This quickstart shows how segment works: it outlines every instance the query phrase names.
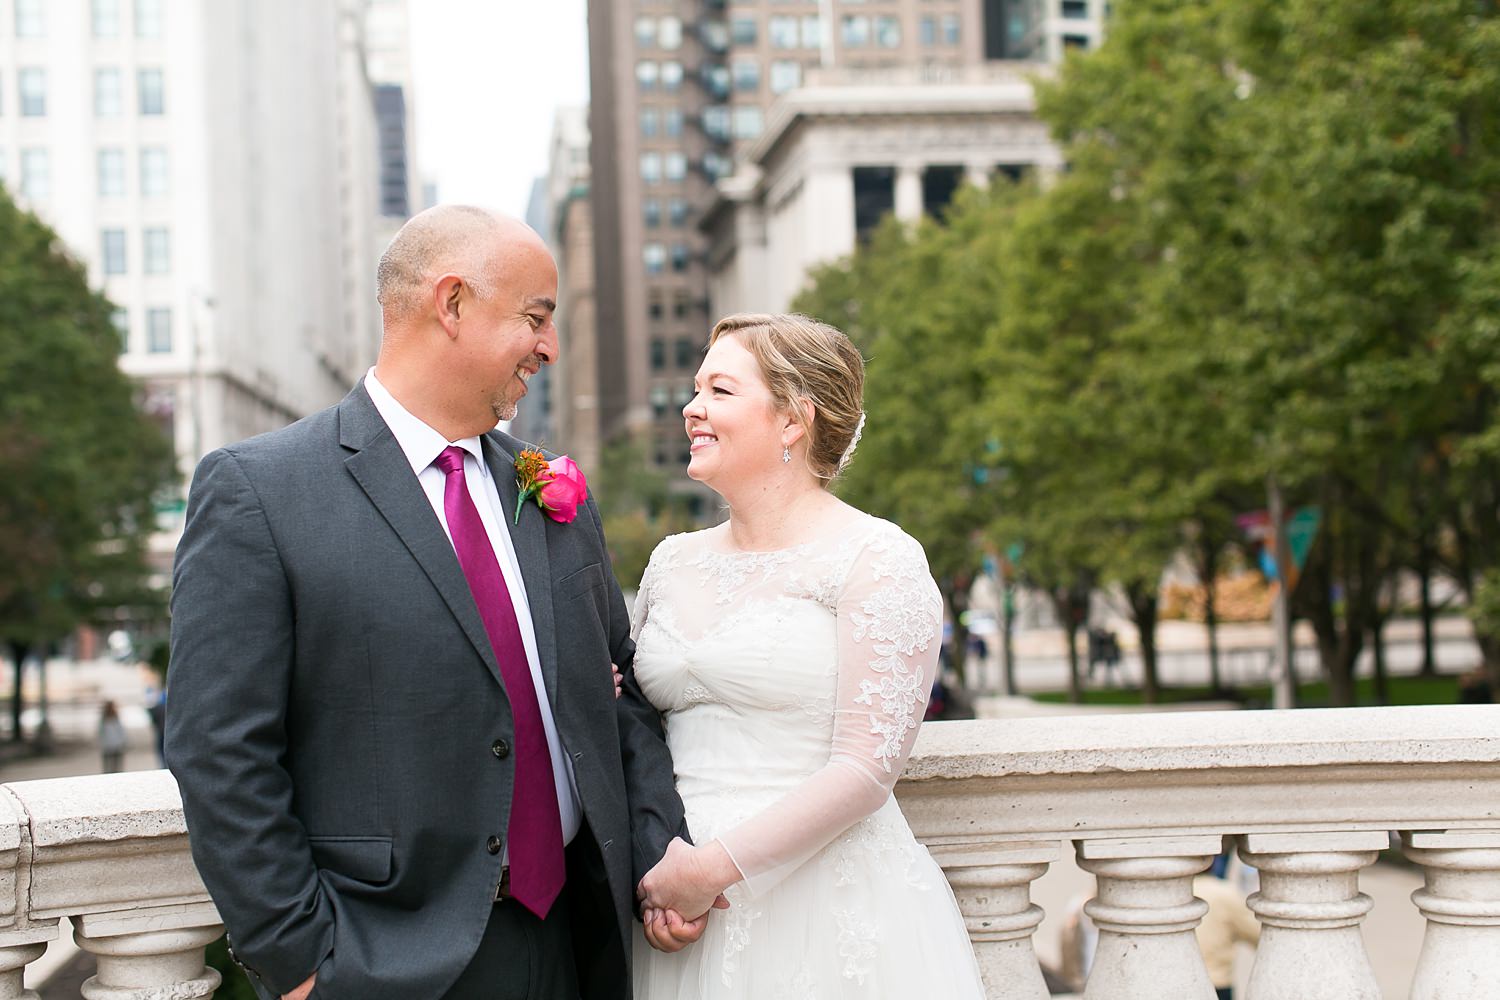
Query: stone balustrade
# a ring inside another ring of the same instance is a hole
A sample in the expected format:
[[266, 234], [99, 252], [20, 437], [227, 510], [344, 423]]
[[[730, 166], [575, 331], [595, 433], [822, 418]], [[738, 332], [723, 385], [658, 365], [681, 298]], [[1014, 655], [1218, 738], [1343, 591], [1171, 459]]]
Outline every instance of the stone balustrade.
[[[1500, 995], [1500, 706], [1100, 716], [950, 723], [925, 726], [897, 794], [912, 826], [945, 870], [959, 900], [992, 998], [1042, 1000], [1048, 995], [1031, 941], [1045, 914], [1030, 899], [1030, 885], [1068, 848], [1098, 880], [1098, 895], [1085, 907], [1100, 933], [1085, 1000], [1212, 1000], [1214, 995], [1193, 937], [1207, 905], [1193, 896], [1192, 879], [1228, 844], [1260, 872], [1260, 888], [1247, 902], [1264, 927], [1248, 989], [1248, 1000], [1360, 1000], [1380, 997], [1359, 930], [1371, 900], [1359, 891], [1359, 874], [1399, 830], [1404, 853], [1427, 877], [1412, 899], [1428, 926], [1409, 995], [1414, 1000], [1493, 1000]], [[220, 933], [219, 919], [192, 866], [176, 786], [166, 771], [28, 782], [0, 786], [0, 1000], [27, 997], [21, 975], [70, 917], [78, 944], [98, 958], [98, 972], [82, 989], [87, 1000], [185, 1000], [211, 996], [220, 977], [203, 963], [203, 946]]]

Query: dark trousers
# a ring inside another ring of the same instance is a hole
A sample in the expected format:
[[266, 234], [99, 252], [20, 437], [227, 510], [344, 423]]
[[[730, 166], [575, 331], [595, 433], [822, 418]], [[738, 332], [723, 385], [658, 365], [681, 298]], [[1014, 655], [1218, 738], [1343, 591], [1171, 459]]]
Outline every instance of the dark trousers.
[[476, 955], [442, 1000], [578, 1000], [579, 992], [567, 892], [555, 901], [545, 920], [539, 919], [513, 899], [502, 900], [494, 906]]
[[1216, 992], [1218, 1000], [1233, 1000], [1233, 991], [1232, 987], [1225, 987], [1223, 988], [1217, 988]]

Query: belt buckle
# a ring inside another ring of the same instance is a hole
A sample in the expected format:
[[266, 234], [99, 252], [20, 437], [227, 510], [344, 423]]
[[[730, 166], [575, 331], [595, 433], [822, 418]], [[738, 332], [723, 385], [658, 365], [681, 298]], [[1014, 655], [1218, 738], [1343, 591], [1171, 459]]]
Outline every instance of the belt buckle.
[[493, 901], [497, 903], [501, 902], [507, 899], [513, 898], [510, 890], [510, 869], [508, 865], [502, 868], [500, 879], [495, 888]]

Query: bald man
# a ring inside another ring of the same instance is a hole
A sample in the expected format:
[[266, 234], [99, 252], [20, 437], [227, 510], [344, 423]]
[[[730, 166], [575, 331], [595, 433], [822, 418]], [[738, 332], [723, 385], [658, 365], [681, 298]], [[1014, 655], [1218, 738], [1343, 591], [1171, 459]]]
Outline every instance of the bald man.
[[[385, 331], [376, 365], [341, 403], [284, 429], [213, 452], [197, 468], [174, 572], [171, 686], [165, 754], [181, 788], [194, 859], [226, 925], [233, 951], [262, 998], [333, 1000], [564, 1000], [628, 997], [635, 886], [685, 827], [659, 719], [634, 682], [628, 620], [591, 496], [571, 524], [552, 521], [532, 502], [517, 508], [515, 458], [525, 445], [494, 428], [514, 415], [532, 374], [557, 359], [556, 266], [537, 234], [515, 220], [470, 207], [447, 206], [417, 215], [399, 232], [380, 261], [377, 284]], [[618, 700], [611, 663], [624, 675]]]

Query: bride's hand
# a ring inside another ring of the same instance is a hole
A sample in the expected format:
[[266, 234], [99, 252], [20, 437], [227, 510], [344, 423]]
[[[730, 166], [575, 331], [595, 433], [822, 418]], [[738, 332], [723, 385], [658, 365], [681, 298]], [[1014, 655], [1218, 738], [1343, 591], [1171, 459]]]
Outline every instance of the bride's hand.
[[691, 921], [705, 915], [711, 907], [727, 907], [728, 903], [722, 899], [723, 891], [743, 878], [727, 852], [716, 839], [695, 848], [677, 837], [669, 845], [663, 858], [641, 881], [637, 892], [645, 908], [655, 910], [672, 910]]

